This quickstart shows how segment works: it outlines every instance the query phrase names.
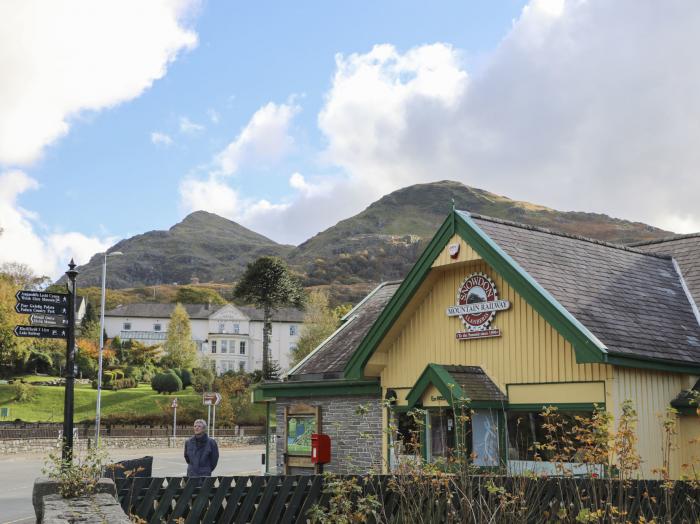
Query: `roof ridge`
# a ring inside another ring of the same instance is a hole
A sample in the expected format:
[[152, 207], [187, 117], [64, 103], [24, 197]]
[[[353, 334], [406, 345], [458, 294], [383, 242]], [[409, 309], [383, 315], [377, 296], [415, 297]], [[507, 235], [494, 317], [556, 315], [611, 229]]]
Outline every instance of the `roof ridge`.
[[689, 238], [693, 238], [700, 237], [700, 232], [695, 232], [697, 233], [680, 234], [653, 240], [637, 242], [627, 244], [628, 247], [633, 247], [656, 244], [675, 241]]
[[672, 258], [670, 255], [646, 252], [641, 250], [633, 249], [632, 245], [625, 245], [612, 243], [583, 236], [553, 230], [546, 228], [498, 218], [460, 210], [459, 212], [468, 214], [473, 218], [500, 224], [543, 233], [595, 244], [610, 248], [616, 249], [633, 253], [668, 260]]

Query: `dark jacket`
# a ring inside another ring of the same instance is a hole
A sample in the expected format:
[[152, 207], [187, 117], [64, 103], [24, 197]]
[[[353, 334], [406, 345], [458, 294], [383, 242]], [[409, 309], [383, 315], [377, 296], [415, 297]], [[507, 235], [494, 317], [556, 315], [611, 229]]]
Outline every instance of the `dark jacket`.
[[219, 457], [218, 447], [215, 440], [209, 438], [207, 434], [203, 433], [200, 437], [194, 436], [189, 439], [185, 442], [184, 457], [188, 465], [187, 472], [187, 477], [195, 477], [210, 476], [217, 465]]

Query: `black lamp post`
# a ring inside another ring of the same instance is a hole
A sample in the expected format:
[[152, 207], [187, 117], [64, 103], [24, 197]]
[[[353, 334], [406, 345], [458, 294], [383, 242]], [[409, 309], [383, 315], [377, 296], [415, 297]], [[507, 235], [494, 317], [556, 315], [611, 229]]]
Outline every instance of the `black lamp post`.
[[75, 269], [76, 265], [72, 258], [66, 273], [70, 282], [69, 287], [68, 329], [67, 338], [65, 383], [64, 408], [62, 458], [63, 462], [71, 462], [73, 457], [74, 399], [75, 363], [75, 336], [76, 292], [76, 278], [79, 272]]

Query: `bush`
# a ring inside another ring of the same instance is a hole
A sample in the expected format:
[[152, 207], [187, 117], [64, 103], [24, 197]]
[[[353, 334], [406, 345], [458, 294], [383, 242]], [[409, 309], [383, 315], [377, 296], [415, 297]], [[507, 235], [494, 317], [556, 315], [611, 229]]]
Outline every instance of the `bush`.
[[192, 371], [192, 386], [195, 391], [202, 393], [207, 391], [211, 391], [214, 380], [214, 373], [210, 369], [202, 368], [194, 368]]
[[137, 382], [143, 381], [143, 370], [141, 367], [130, 365], [125, 370], [125, 374], [127, 378], [133, 379]]
[[14, 399], [19, 402], [27, 402], [33, 400], [35, 396], [35, 392], [34, 387], [30, 384], [23, 382], [15, 382], [13, 386]]
[[183, 389], [182, 380], [171, 370], [167, 371], [169, 372], [156, 374], [151, 381], [151, 388], [159, 393], [170, 393], [179, 391]]
[[188, 386], [192, 385], [192, 374], [190, 370], [183, 368], [173, 368], [167, 371], [173, 371], [183, 383], [183, 389]]

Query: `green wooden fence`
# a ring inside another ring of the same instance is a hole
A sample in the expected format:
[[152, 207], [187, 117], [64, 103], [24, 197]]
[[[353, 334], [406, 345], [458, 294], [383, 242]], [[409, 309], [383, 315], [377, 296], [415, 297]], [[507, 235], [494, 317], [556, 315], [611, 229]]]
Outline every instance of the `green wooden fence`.
[[[380, 508], [367, 522], [414, 524], [418, 513], [422, 522], [437, 524], [447, 522], [505, 523], [518, 522], [649, 522], [700, 524], [700, 484], [696, 482], [627, 481], [623, 483], [601, 479], [577, 478], [537, 478], [484, 476], [444, 479], [435, 490], [429, 481], [409, 477], [375, 476], [334, 478], [357, 479], [364, 495], [376, 495]], [[119, 500], [125, 512], [151, 523], [217, 524], [240, 523], [307, 523], [309, 509], [316, 504], [327, 509], [332, 495], [326, 492], [329, 479], [322, 476], [277, 476], [129, 478], [116, 479]], [[578, 520], [585, 512], [603, 508], [601, 518], [590, 520]], [[625, 515], [617, 520], [621, 508]]]

